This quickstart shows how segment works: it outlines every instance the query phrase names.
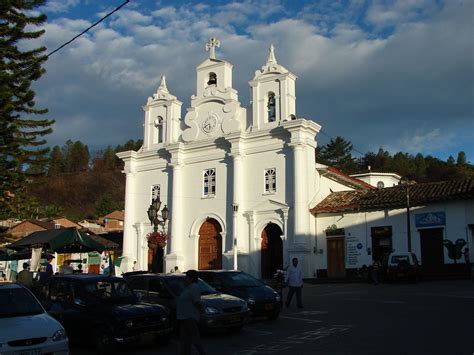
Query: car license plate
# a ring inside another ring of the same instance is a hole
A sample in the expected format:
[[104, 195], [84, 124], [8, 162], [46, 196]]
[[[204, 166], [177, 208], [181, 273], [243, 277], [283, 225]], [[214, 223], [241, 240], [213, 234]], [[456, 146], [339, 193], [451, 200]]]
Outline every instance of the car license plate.
[[235, 316], [231, 316], [229, 320], [229, 321], [233, 323], [238, 322], [240, 322], [241, 318], [239, 315], [233, 315]]
[[272, 310], [274, 309], [274, 305], [272, 304], [266, 304], [265, 306], [265, 310], [270, 311], [268, 310]]
[[21, 351], [15, 354], [22, 355], [38, 355], [42, 354], [42, 351], [39, 349], [34, 349], [26, 351]]

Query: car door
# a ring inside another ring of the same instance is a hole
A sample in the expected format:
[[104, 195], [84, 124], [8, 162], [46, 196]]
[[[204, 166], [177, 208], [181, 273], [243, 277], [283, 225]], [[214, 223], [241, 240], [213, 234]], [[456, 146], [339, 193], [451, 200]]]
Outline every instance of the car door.
[[59, 321], [64, 327], [71, 338], [75, 338], [79, 334], [81, 329], [86, 329], [83, 320], [85, 314], [81, 314], [80, 306], [76, 305], [73, 287], [69, 281], [63, 280], [51, 280], [49, 287], [49, 306], [48, 313]]

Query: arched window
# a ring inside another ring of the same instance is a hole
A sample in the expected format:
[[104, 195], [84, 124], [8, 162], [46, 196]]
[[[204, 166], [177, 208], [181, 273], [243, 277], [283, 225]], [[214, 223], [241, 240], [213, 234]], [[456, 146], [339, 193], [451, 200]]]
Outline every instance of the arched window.
[[210, 72], [209, 75], [209, 79], [207, 83], [208, 86], [213, 85], [217, 86], [217, 76], [214, 72]]
[[203, 175], [203, 196], [206, 197], [211, 197], [215, 196], [216, 190], [216, 173], [215, 169], [205, 169]]
[[163, 141], [163, 121], [164, 121], [162, 117], [160, 116], [159, 115], [155, 121], [155, 126], [157, 129], [157, 143], [162, 143]]
[[266, 169], [265, 172], [265, 193], [275, 193], [276, 191], [276, 171], [275, 167], [270, 169]]
[[267, 107], [268, 113], [268, 122], [274, 122], [276, 119], [276, 108], [275, 95], [273, 92], [269, 92], [268, 97]]
[[153, 185], [152, 188], [152, 201], [156, 199], [156, 198], [160, 198], [160, 185]]

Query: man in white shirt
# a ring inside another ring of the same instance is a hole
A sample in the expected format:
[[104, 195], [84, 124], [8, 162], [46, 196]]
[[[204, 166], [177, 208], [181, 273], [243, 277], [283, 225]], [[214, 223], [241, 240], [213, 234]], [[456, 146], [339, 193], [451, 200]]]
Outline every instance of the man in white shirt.
[[287, 283], [289, 287], [289, 291], [287, 297], [286, 303], [286, 307], [289, 307], [294, 293], [296, 293], [297, 305], [298, 308], [303, 308], [302, 301], [302, 288], [303, 286], [302, 271], [297, 267], [298, 263], [298, 259], [293, 257], [292, 261], [292, 265], [287, 269], [285, 279], [285, 283]]

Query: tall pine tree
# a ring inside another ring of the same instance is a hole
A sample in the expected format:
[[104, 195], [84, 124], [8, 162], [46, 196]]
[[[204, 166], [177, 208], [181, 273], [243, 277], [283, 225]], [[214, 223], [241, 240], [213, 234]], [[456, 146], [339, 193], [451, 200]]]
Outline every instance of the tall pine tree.
[[35, 93], [31, 88], [32, 82], [39, 79], [45, 72], [41, 65], [46, 61], [45, 47], [38, 48], [31, 50], [24, 50], [20, 48], [24, 41], [36, 39], [43, 35], [44, 30], [35, 30], [30, 28], [41, 25], [46, 19], [45, 15], [32, 15], [35, 8], [44, 4], [45, 0], [1, 0], [0, 5], [0, 211], [1, 217], [9, 217], [22, 204], [26, 203], [24, 192], [29, 176], [43, 173], [48, 157], [49, 148], [45, 147], [46, 142], [43, 137], [52, 132], [51, 126], [54, 121], [37, 117], [46, 113], [47, 109], [36, 109], [35, 104]]

